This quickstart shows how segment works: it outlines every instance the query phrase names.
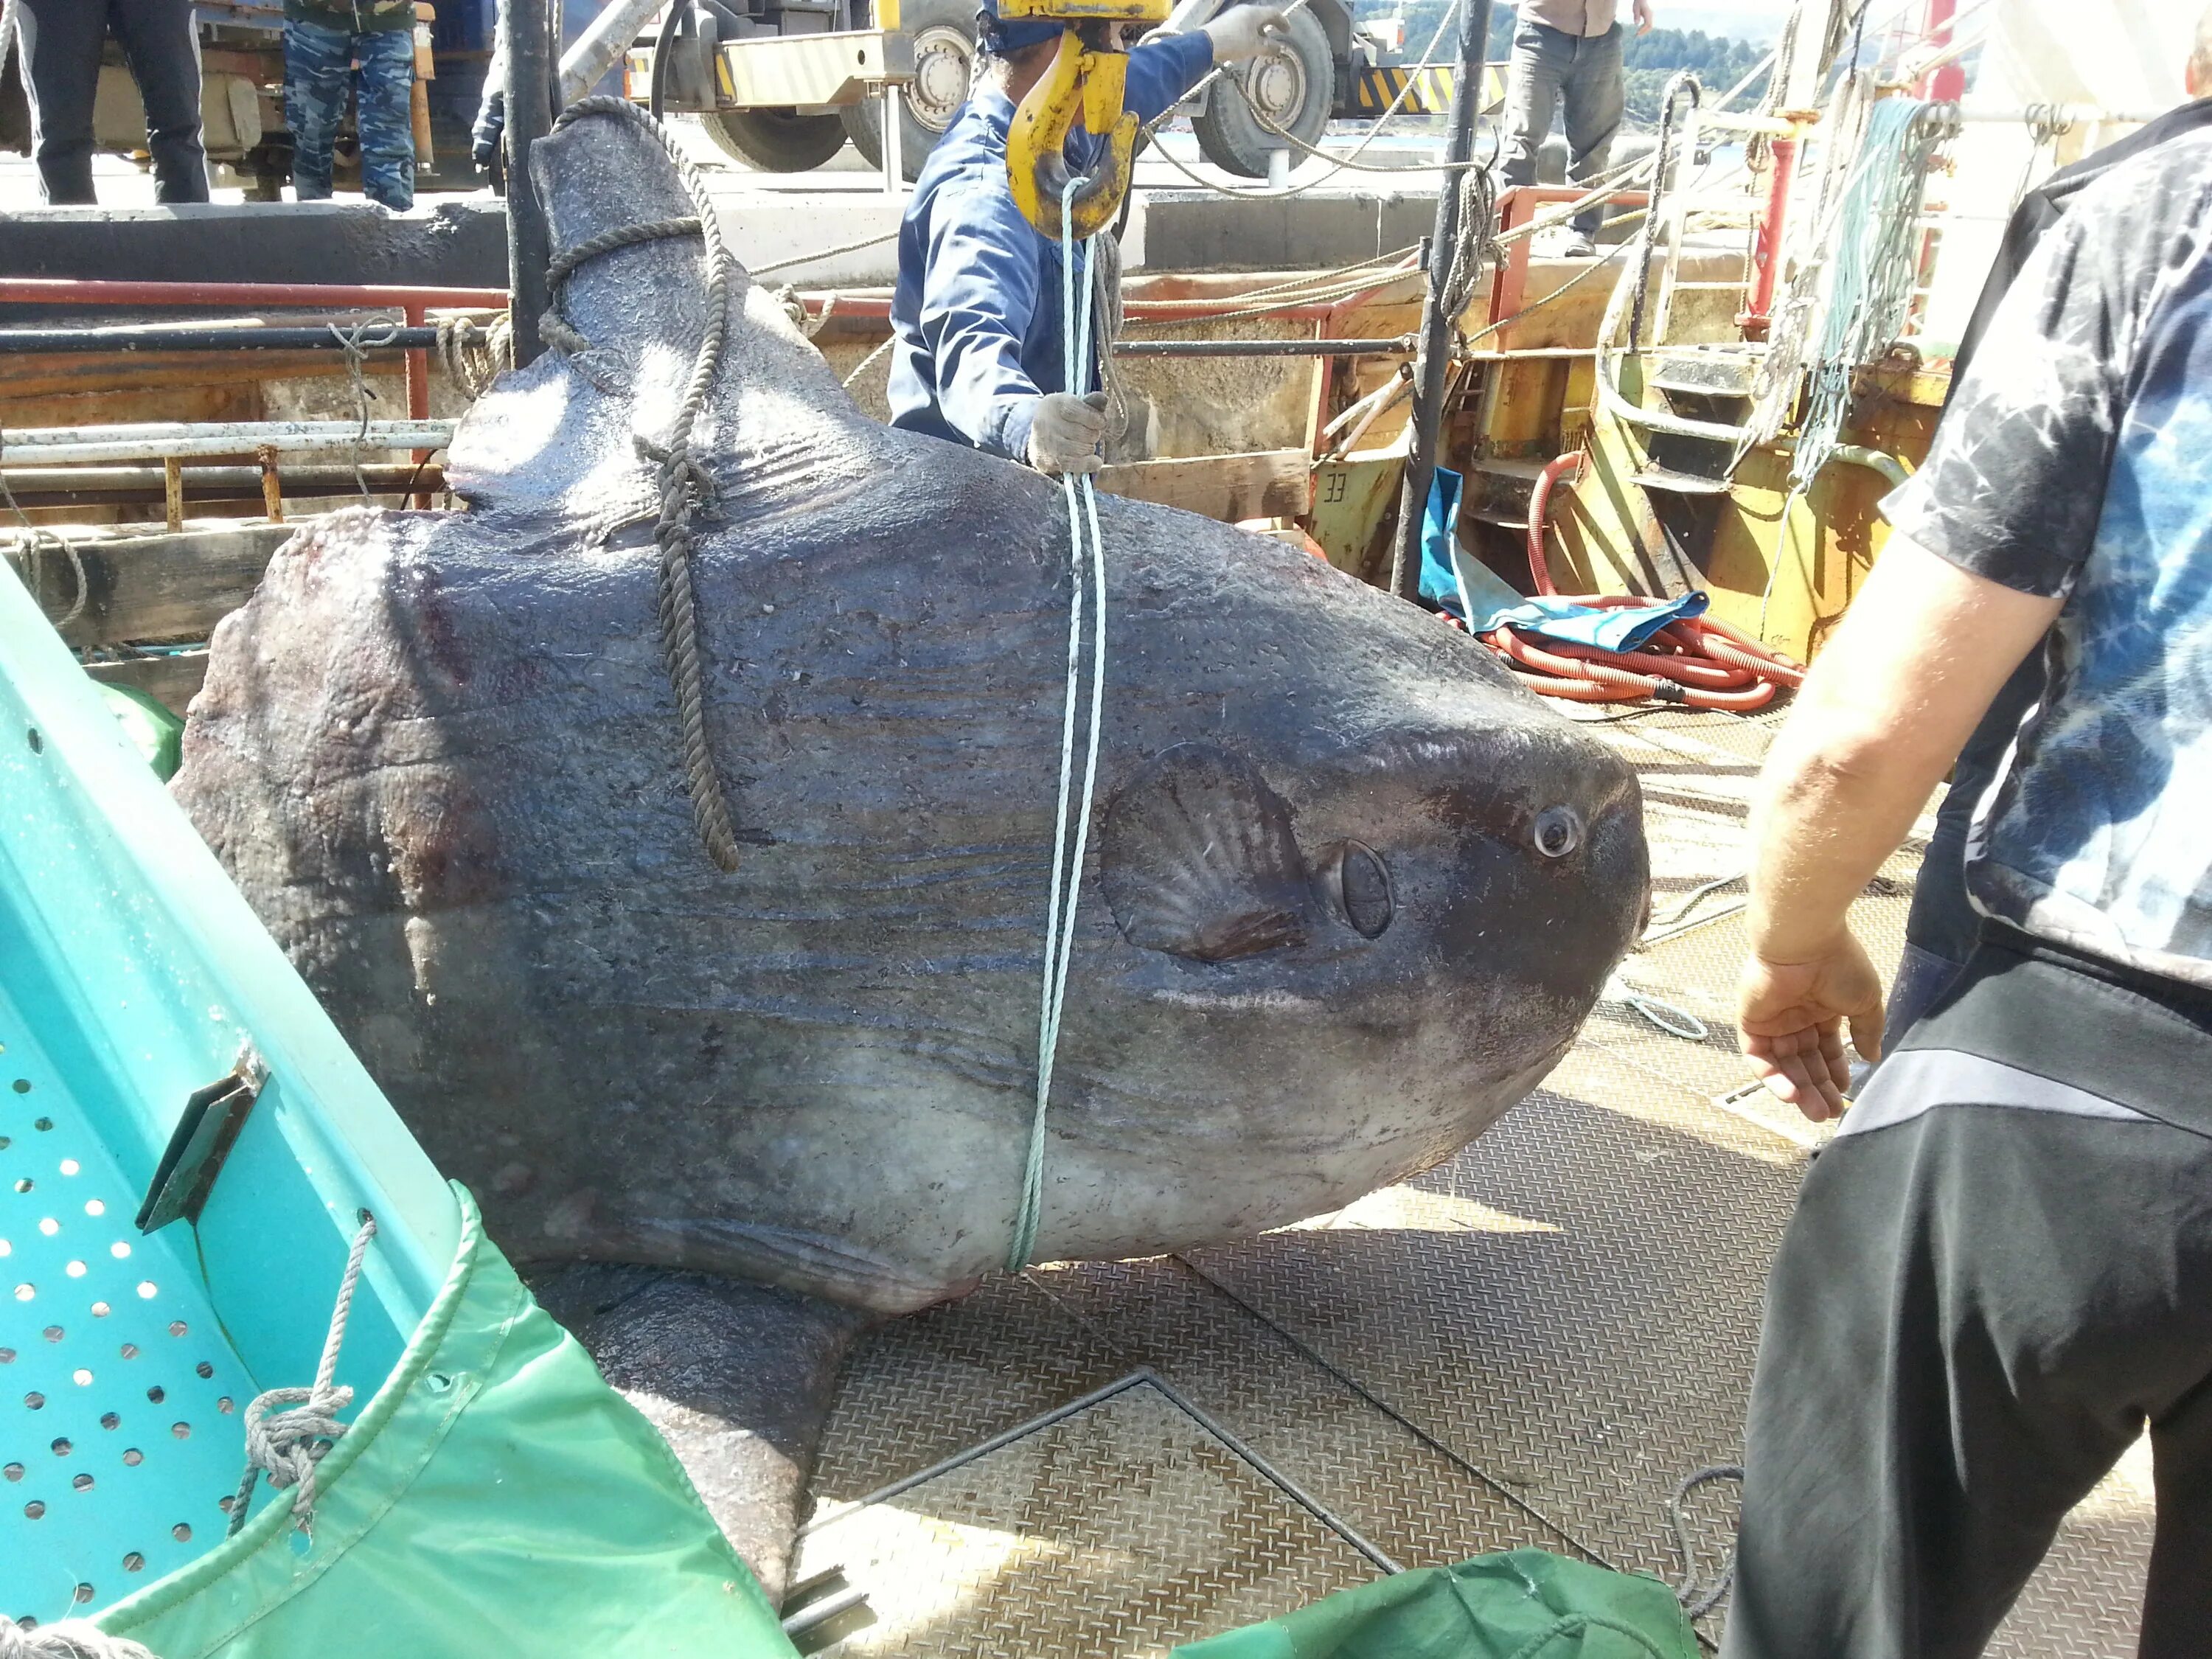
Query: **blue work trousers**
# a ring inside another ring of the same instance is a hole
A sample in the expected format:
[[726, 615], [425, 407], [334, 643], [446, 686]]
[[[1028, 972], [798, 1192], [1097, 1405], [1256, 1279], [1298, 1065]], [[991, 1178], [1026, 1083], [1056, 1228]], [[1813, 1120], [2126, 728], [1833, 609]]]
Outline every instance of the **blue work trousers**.
[[[1570, 180], [1583, 185], [1603, 172], [1624, 114], [1623, 27], [1619, 23], [1598, 36], [1577, 36], [1530, 20], [1520, 22], [1513, 40], [1507, 78], [1502, 182], [1507, 187], [1536, 183], [1538, 151], [1551, 129], [1554, 101], [1564, 101]], [[1605, 214], [1601, 203], [1576, 216], [1572, 228], [1587, 237], [1596, 234]]]
[[328, 28], [294, 19], [286, 22], [287, 112], [295, 145], [293, 175], [298, 200], [327, 199], [332, 193], [333, 148], [344, 115], [349, 83], [356, 99], [356, 131], [361, 148], [363, 190], [368, 198], [401, 212], [413, 205], [415, 167], [410, 105], [415, 48], [410, 29], [356, 32]]

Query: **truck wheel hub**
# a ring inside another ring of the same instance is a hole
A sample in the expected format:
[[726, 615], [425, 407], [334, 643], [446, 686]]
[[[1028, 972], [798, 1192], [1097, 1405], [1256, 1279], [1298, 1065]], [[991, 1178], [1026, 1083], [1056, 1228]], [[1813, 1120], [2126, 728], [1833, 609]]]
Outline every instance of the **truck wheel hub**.
[[956, 28], [935, 27], [922, 30], [915, 39], [915, 74], [907, 94], [908, 106], [917, 120], [934, 132], [947, 131], [956, 112], [969, 96], [974, 48]]
[[1288, 127], [1304, 107], [1306, 94], [1306, 77], [1303, 63], [1293, 52], [1278, 51], [1267, 53], [1254, 61], [1247, 79], [1247, 88], [1255, 106], [1272, 121]]

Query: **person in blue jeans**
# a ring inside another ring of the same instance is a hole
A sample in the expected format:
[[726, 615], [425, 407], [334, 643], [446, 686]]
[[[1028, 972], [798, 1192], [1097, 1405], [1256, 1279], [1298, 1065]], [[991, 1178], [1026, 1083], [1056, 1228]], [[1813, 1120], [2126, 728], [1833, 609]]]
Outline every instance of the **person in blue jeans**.
[[301, 202], [331, 198], [334, 145], [345, 111], [349, 83], [355, 91], [364, 194], [398, 212], [413, 205], [415, 163], [410, 106], [414, 68], [413, 0], [285, 0], [286, 106], [294, 143], [293, 173], [296, 196]]
[[[971, 96], [923, 167], [898, 234], [898, 272], [890, 314], [895, 345], [888, 389], [892, 426], [969, 445], [1054, 474], [1097, 471], [1105, 430], [1104, 394], [1090, 392], [1092, 368], [1075, 387], [1063, 384], [1060, 243], [1035, 230], [1015, 205], [1006, 170], [1007, 133], [1018, 101], [1048, 69], [1064, 25], [1049, 20], [1000, 20], [988, 0], [980, 17], [986, 61]], [[1123, 102], [1142, 121], [1151, 121], [1182, 99], [1214, 65], [1256, 57], [1284, 13], [1267, 5], [1233, 4], [1194, 33], [1161, 37], [1130, 52]], [[1069, 164], [1079, 172], [1095, 164], [1100, 142], [1077, 129], [1068, 139]]]
[[[1536, 183], [1538, 151], [1550, 131], [1554, 102], [1564, 102], [1570, 181], [1583, 185], [1604, 172], [1624, 113], [1623, 29], [1618, 20], [1618, 0], [1522, 0], [1508, 69], [1501, 182], [1509, 188]], [[1574, 216], [1566, 256], [1589, 258], [1604, 214], [1601, 203]], [[1654, 19], [1648, 0], [1632, 0], [1632, 15], [1639, 35], [1651, 30]]]

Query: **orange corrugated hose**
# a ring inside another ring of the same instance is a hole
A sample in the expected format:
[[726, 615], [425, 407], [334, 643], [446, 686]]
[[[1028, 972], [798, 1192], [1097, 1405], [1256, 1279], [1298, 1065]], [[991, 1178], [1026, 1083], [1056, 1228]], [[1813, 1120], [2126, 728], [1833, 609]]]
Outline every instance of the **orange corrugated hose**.
[[[1510, 625], [1475, 636], [1501, 658], [1520, 683], [1542, 695], [1588, 702], [1621, 702], [1655, 699], [1695, 708], [1748, 712], [1765, 706], [1781, 686], [1802, 684], [1803, 666], [1710, 615], [1672, 620], [1637, 651], [1620, 652], [1539, 638]], [[1531, 489], [1526, 548], [1534, 586], [1541, 596], [1558, 597], [1549, 573], [1545, 544], [1550, 498], [1555, 485], [1579, 471], [1583, 456], [1569, 453], [1546, 464]], [[1569, 596], [1571, 602], [1598, 608], [1641, 608], [1658, 603], [1638, 595]]]

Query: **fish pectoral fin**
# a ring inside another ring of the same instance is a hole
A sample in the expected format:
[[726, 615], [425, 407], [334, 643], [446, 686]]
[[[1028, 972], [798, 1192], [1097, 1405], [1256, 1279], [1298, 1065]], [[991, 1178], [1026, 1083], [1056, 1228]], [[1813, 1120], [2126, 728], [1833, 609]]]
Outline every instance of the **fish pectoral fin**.
[[1302, 918], [1292, 911], [1278, 908], [1256, 910], [1201, 925], [1181, 953], [1210, 963], [1224, 962], [1304, 944], [1308, 934]]
[[1101, 836], [1101, 869], [1108, 902], [1125, 938], [1133, 945], [1207, 963], [1224, 963], [1305, 943], [1309, 934], [1310, 877], [1294, 834], [1290, 807], [1250, 760], [1213, 744], [1176, 744], [1146, 761], [1121, 788], [1108, 809]]
[[660, 1432], [732, 1545], [750, 1566], [772, 1604], [780, 1603], [788, 1583], [793, 1546], [818, 1443], [845, 1352], [872, 1316], [811, 1297], [708, 1275], [647, 1268], [584, 1267], [566, 1269], [534, 1286], [540, 1301], [579, 1338], [606, 1377]]

